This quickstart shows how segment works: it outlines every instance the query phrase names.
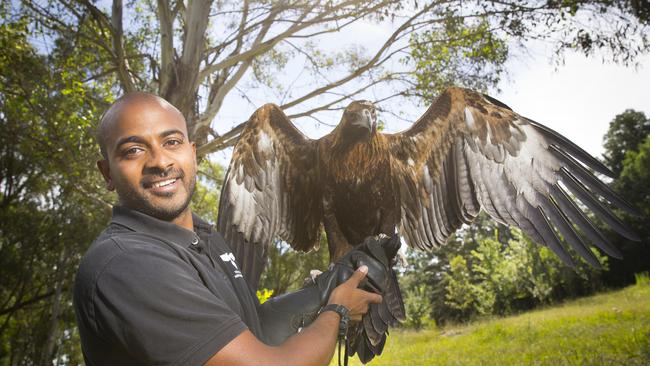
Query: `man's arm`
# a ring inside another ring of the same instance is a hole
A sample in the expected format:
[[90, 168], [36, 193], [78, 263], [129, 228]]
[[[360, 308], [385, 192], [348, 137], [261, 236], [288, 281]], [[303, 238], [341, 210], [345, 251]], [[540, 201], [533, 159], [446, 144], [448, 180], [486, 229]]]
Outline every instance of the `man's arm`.
[[[315, 321], [301, 332], [289, 338], [282, 345], [275, 347], [267, 346], [259, 340], [248, 330], [243, 332], [218, 351], [206, 364], [207, 366], [228, 365], [308, 365], [328, 365], [333, 355], [336, 343], [340, 319], [338, 314], [330, 310], [319, 315]], [[344, 305], [348, 309], [351, 320], [360, 321], [362, 315], [368, 311], [369, 303], [381, 303], [381, 296], [357, 288], [367, 273], [367, 267], [362, 266], [345, 282], [334, 289], [327, 303]]]

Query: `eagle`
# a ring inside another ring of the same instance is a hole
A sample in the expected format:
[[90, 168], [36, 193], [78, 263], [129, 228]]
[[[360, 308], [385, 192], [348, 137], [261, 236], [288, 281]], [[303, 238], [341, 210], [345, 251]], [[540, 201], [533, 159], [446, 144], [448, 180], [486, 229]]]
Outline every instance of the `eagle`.
[[[266, 261], [267, 246], [275, 240], [283, 240], [296, 250], [307, 251], [319, 247], [321, 228], [326, 232], [330, 261], [335, 261], [369, 236], [399, 234], [409, 246], [423, 250], [438, 248], [461, 226], [472, 222], [482, 209], [497, 222], [519, 228], [537, 243], [548, 247], [570, 266], [574, 264], [567, 245], [594, 267], [601, 266], [589, 247], [594, 245], [610, 256], [621, 258], [621, 254], [596, 227], [586, 213], [590, 211], [622, 236], [632, 240], [640, 240], [610, 209], [610, 204], [634, 215], [638, 212], [592, 172], [613, 177], [613, 173], [599, 161], [552, 129], [516, 113], [505, 104], [487, 95], [464, 88], [450, 87], [440, 94], [422, 116], [405, 131], [391, 134], [378, 132], [376, 107], [369, 101], [354, 101], [345, 108], [340, 122], [332, 132], [319, 139], [310, 139], [300, 132], [277, 105], [266, 104], [253, 113], [236, 143], [222, 189], [217, 226], [230, 244], [250, 287], [256, 289]], [[392, 286], [388, 286], [378, 315], [367, 315], [352, 337], [351, 354], [357, 352], [364, 363], [382, 351], [387, 327], [404, 319], [404, 307], [395, 277]]]

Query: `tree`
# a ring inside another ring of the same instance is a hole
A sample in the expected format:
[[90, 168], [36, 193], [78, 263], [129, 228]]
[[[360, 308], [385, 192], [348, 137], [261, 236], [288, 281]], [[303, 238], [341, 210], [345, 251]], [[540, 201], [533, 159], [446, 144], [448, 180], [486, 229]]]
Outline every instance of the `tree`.
[[462, 256], [454, 256], [450, 262], [450, 271], [443, 274], [446, 292], [445, 295], [445, 304], [456, 312], [455, 320], [467, 320], [478, 312], [478, 304], [477, 300], [479, 289], [472, 282], [471, 273], [468, 267], [467, 262]]
[[650, 121], [642, 111], [627, 110], [613, 118], [604, 139], [604, 151], [605, 162], [619, 177], [613, 184], [614, 189], [622, 195], [628, 202], [632, 202], [640, 210], [641, 216], [635, 217], [622, 212], [618, 212], [641, 237], [641, 242], [633, 242], [622, 238], [612, 233], [605, 225], [601, 225], [603, 232], [608, 233], [609, 240], [620, 249], [623, 254], [623, 260], [611, 260], [610, 269], [605, 275], [605, 281], [611, 286], [621, 286], [634, 283], [636, 273], [650, 270], [650, 249], [646, 244], [650, 236], [647, 225], [650, 214], [648, 210], [650, 206], [647, 198], [650, 192], [645, 179], [650, 169], [646, 158], [647, 139], [650, 134]]
[[309, 279], [311, 270], [325, 271], [328, 267], [329, 254], [326, 248], [325, 235], [321, 235], [321, 243], [319, 247], [306, 253], [293, 250], [289, 245], [283, 242], [276, 242], [269, 246], [268, 261], [267, 266], [260, 280], [260, 288], [271, 290], [274, 296], [280, 295], [284, 293], [297, 290], [304, 285], [306, 279]]
[[[437, 322], [442, 323], [450, 320], [459, 321], [467, 321], [477, 316], [490, 315], [507, 315], [515, 312], [529, 309], [539, 304], [548, 304], [571, 297], [583, 296], [601, 288], [602, 283], [600, 279], [602, 270], [592, 267], [580, 258], [574, 268], [568, 267], [549, 249], [534, 243], [517, 229], [512, 229], [512, 239], [504, 242], [488, 237], [481, 238], [477, 247], [471, 251], [469, 259], [456, 254], [451, 260], [449, 270], [443, 274], [442, 289], [444, 296], [444, 306], [439, 306], [433, 309]], [[594, 250], [595, 254], [605, 268], [608, 260]]]
[[[133, 1], [113, 0], [109, 6], [85, 0], [56, 0], [49, 2], [22, 0], [19, 6], [9, 3], [11, 17], [21, 13], [29, 15], [34, 30], [48, 43], [62, 38], [85, 44], [83, 49], [93, 55], [79, 66], [87, 70], [83, 82], [99, 80], [110, 84], [116, 94], [137, 89], [155, 92], [176, 105], [186, 117], [191, 135], [199, 146], [199, 156], [234, 145], [242, 124], [219, 136], [213, 129], [227, 95], [237, 90], [244, 98], [248, 91], [258, 88], [274, 90], [283, 97], [275, 101], [293, 117], [310, 116], [319, 111], [341, 108], [343, 102], [372, 88], [385, 91], [380, 98], [420, 95], [427, 99], [439, 89], [453, 83], [481, 88], [496, 85], [508, 55], [507, 38], [523, 41], [530, 39], [553, 40], [558, 54], [567, 49], [578, 49], [588, 54], [605, 49], [609, 59], [632, 64], [636, 56], [648, 50], [647, 13], [634, 2], [588, 1], [447, 1], [405, 2], [396, 0], [342, 1], [291, 0], [281, 1]], [[361, 47], [327, 52], [316, 45], [327, 34], [349, 27], [363, 19], [393, 27], [393, 31], [378, 49], [368, 53]], [[308, 71], [311, 81], [303, 89], [280, 85], [276, 73], [290, 73], [292, 79], [304, 78], [303, 71]], [[389, 60], [403, 61], [399, 71], [388, 67]], [[295, 67], [299, 58], [306, 68]]]
[[85, 85], [78, 81], [83, 77], [71, 65], [77, 64], [82, 56], [66, 42], [58, 42], [51, 55], [43, 56], [29, 43], [29, 25], [26, 19], [19, 18], [0, 25], [0, 46], [3, 50], [0, 60], [0, 128], [3, 132], [0, 136], [0, 275], [3, 281], [0, 290], [0, 364], [16, 364], [26, 362], [43, 365], [49, 364], [59, 355], [66, 354], [70, 363], [80, 363], [81, 354], [68, 352], [79, 347], [71, 304], [71, 287], [80, 255], [107, 220], [109, 207], [105, 194], [95, 188], [100, 184], [99, 177], [88, 173], [95, 159], [96, 146], [92, 138], [98, 105], [104, 92], [99, 85]]
[[605, 163], [618, 177], [623, 169], [623, 165], [627, 152], [632, 151], [637, 151], [639, 146], [644, 142], [646, 137], [650, 134], [650, 119], [647, 118], [644, 113], [628, 109], [614, 118], [611, 122], [607, 132], [603, 139], [605, 151], [604, 155]]
[[647, 224], [650, 220], [650, 188], [648, 184], [650, 177], [650, 122], [643, 113], [628, 110], [618, 116], [610, 123], [610, 128], [605, 138], [606, 144], [606, 161], [612, 169], [619, 169], [619, 177], [613, 184], [615, 190], [620, 193], [628, 202], [632, 202], [639, 211], [639, 217], [620, 212], [624, 219], [641, 238], [640, 242], [634, 242], [620, 237], [608, 231], [610, 241], [620, 249], [623, 255], [623, 260], [611, 260], [610, 271], [604, 276], [608, 284], [614, 286], [621, 286], [635, 283], [635, 274], [650, 271], [650, 229]]

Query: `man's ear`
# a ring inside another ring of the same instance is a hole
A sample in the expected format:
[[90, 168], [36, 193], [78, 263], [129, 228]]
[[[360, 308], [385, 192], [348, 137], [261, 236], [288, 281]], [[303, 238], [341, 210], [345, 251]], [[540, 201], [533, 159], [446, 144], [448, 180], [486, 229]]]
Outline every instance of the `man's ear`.
[[109, 191], [113, 191], [115, 190], [110, 173], [110, 168], [108, 160], [103, 159], [105, 160], [101, 160], [97, 161], [97, 166], [100, 171], [102, 174], [106, 182], [106, 186]]
[[195, 165], [198, 167], [198, 163], [196, 153], [196, 144], [193, 140], [191, 143], [191, 144], [193, 152]]

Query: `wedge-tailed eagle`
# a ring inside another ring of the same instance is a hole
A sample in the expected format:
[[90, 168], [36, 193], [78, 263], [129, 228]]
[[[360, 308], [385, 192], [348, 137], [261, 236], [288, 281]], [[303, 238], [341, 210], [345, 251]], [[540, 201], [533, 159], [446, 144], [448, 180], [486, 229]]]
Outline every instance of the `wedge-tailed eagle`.
[[[600, 162], [557, 132], [518, 114], [496, 99], [474, 91], [455, 87], [445, 90], [408, 130], [393, 134], [378, 133], [375, 107], [368, 101], [354, 101], [345, 109], [340, 123], [331, 133], [317, 140], [309, 139], [296, 128], [277, 105], [267, 104], [253, 113], [235, 147], [221, 195], [218, 228], [230, 243], [249, 283], [256, 288], [265, 263], [266, 248], [275, 239], [282, 239], [297, 250], [306, 251], [318, 246], [322, 224], [326, 232], [331, 260], [336, 260], [368, 236], [398, 232], [411, 247], [426, 250], [441, 246], [462, 224], [472, 222], [482, 209], [497, 222], [518, 227], [536, 242], [549, 247], [566, 263], [573, 264], [565, 247], [566, 243], [593, 266], [600, 266], [588, 243], [616, 258], [622, 255], [593, 224], [575, 199], [627, 239], [639, 239], [599, 198], [633, 214], [637, 212], [591, 172], [612, 176], [612, 172]], [[373, 355], [384, 347], [386, 325], [404, 317], [399, 290], [384, 295], [389, 313], [378, 319], [364, 319], [364, 336]], [[557, 237], [556, 230], [565, 238], [565, 244]]]

